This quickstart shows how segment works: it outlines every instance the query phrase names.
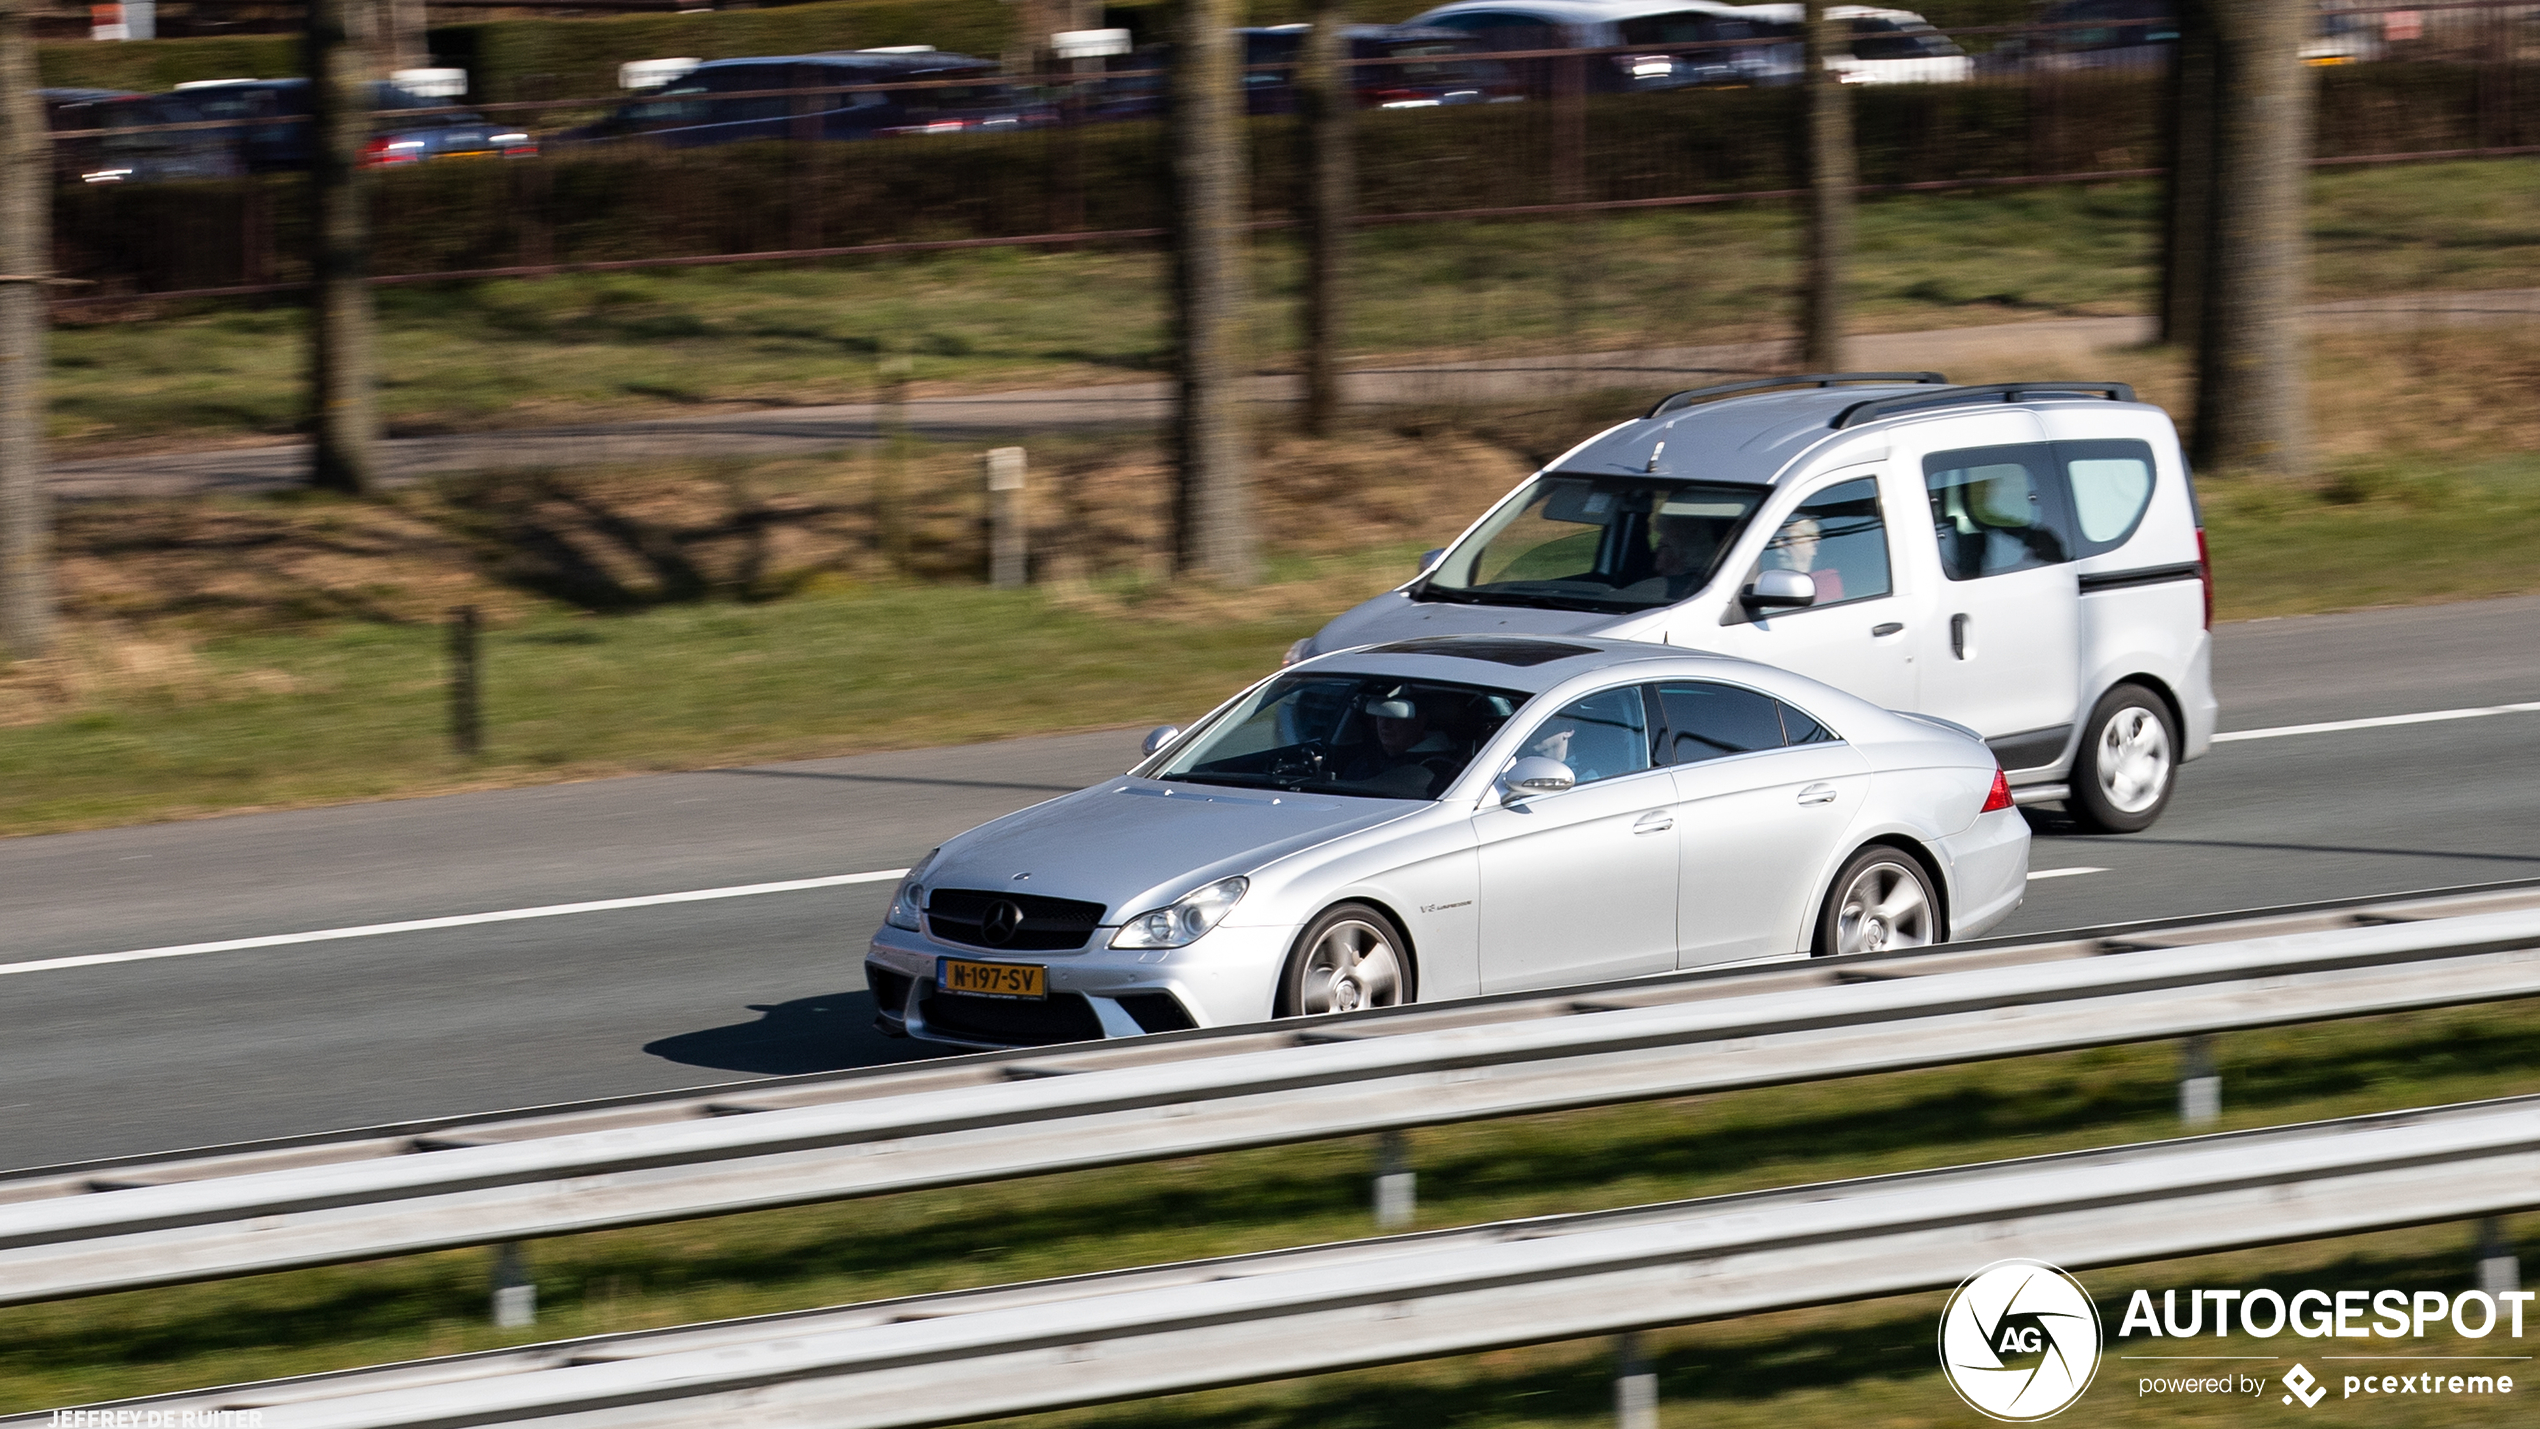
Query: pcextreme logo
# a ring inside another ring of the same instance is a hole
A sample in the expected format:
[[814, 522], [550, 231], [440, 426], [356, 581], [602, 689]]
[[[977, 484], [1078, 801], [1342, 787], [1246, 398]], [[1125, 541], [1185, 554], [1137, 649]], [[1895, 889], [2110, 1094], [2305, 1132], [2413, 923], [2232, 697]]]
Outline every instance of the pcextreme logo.
[[2073, 1404], [2087, 1389], [2099, 1364], [2101, 1325], [2092, 1299], [2077, 1280], [2056, 1267], [2032, 1260], [2008, 1259], [1984, 1267], [1955, 1288], [1943, 1313], [1939, 1339], [1940, 1360], [1951, 1386], [1970, 1407], [1991, 1418], [2011, 1422], [2043, 1421]]

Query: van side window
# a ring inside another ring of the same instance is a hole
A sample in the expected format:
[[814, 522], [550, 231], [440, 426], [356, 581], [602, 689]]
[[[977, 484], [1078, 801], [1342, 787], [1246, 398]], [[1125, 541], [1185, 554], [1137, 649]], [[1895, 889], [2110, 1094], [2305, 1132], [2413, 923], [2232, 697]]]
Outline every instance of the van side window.
[[1839, 603], [1884, 596], [1892, 591], [1887, 537], [1874, 479], [1865, 478], [1836, 484], [1810, 496], [1782, 523], [1745, 579], [1749, 584], [1763, 571], [1786, 568], [1809, 576], [1816, 589], [1816, 604], [1785, 613], [1792, 616]]
[[2115, 549], [2131, 537], [2149, 506], [2155, 483], [2154, 455], [2148, 443], [2129, 440], [2061, 441], [2053, 444], [2069, 485], [2077, 536], [2076, 555], [2089, 556]]
[[1932, 521], [1944, 571], [1951, 580], [1970, 580], [2073, 560], [2064, 529], [2061, 483], [2043, 444], [1939, 452], [1924, 459]]
[[1666, 683], [1655, 687], [1664, 726], [1663, 751], [1665, 763], [1679, 765], [1783, 746], [1786, 741], [1780, 703], [1767, 695], [1737, 687], [1702, 682]]

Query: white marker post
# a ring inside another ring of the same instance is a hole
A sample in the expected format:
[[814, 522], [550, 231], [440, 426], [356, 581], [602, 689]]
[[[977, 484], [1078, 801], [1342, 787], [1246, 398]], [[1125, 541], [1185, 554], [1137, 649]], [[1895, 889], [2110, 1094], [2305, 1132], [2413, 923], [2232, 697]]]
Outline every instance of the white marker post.
[[1025, 504], [1026, 450], [1020, 447], [1004, 447], [987, 450], [984, 460], [989, 511], [990, 576], [993, 588], [1008, 590], [1024, 588], [1028, 579], [1028, 542]]

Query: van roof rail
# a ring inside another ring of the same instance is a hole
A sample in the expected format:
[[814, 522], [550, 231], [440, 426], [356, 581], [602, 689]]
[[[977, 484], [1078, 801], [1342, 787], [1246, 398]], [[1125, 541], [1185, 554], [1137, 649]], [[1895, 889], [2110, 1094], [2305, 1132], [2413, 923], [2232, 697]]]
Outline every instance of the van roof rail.
[[1828, 425], [1837, 430], [1876, 419], [1929, 408], [1991, 402], [2016, 403], [2039, 398], [2074, 397], [2097, 397], [2116, 402], [2135, 402], [2134, 388], [2125, 383], [2048, 381], [1960, 386], [1933, 393], [1912, 393], [1861, 401], [1839, 411]]
[[1937, 372], [1862, 372], [1806, 374], [1745, 380], [1676, 392], [1658, 402], [1646, 415], [1647, 419], [1702, 402], [1739, 394], [1783, 388], [1804, 387], [1824, 388], [1847, 383], [1911, 383], [1921, 385], [1947, 384], [1947, 379]]

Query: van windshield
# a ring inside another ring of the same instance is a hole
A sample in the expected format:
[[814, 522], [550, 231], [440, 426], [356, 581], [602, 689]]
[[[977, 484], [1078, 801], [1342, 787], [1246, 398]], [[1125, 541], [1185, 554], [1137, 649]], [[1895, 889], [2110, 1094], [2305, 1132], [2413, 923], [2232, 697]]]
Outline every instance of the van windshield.
[[1708, 583], [1769, 488], [1554, 472], [1541, 475], [1449, 551], [1411, 593], [1422, 600], [1623, 612], [1654, 608], [1686, 599]]

